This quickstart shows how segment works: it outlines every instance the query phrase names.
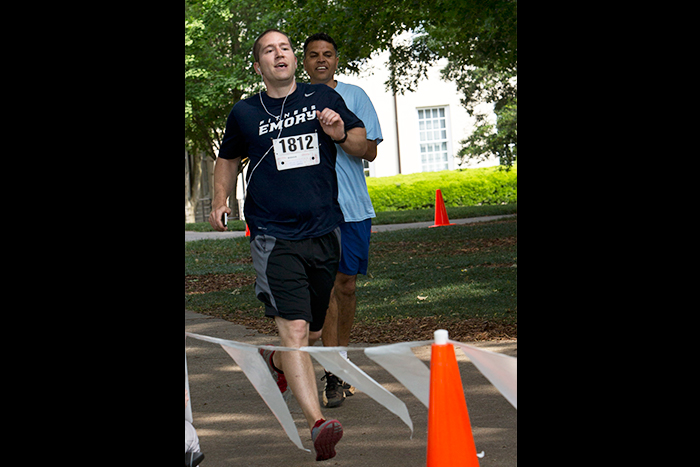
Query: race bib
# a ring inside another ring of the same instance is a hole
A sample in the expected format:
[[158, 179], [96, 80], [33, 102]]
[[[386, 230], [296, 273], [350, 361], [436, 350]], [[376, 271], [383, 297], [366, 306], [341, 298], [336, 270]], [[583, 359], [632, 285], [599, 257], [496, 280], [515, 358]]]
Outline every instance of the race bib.
[[282, 138], [273, 140], [276, 160], [278, 170], [282, 171], [318, 165], [320, 165], [320, 155], [318, 134], [314, 133], [294, 137]]

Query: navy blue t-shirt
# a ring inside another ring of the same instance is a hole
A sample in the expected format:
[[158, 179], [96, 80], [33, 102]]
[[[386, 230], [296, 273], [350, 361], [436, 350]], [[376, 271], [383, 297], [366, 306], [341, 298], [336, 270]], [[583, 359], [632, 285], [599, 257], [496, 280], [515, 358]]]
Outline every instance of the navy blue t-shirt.
[[344, 220], [338, 201], [338, 186], [336, 170], [337, 149], [331, 138], [326, 135], [317, 119], [316, 112], [329, 108], [337, 112], [343, 120], [347, 131], [356, 128], [364, 128], [363, 122], [349, 110], [341, 96], [329, 86], [298, 83], [297, 88], [287, 99], [273, 99], [262, 93], [262, 102], [259, 94], [238, 103], [231, 112], [219, 157], [230, 160], [248, 156], [250, 160], [247, 175], [248, 189], [245, 207], [245, 215], [253, 238], [261, 234], [287, 240], [301, 240], [321, 237], [334, 231]]

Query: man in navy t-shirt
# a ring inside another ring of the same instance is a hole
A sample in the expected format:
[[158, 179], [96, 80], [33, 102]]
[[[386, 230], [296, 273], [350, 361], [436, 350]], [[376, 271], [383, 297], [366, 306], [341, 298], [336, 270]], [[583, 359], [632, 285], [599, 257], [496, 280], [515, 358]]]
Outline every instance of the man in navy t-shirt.
[[[300, 348], [320, 338], [340, 260], [340, 224], [344, 218], [338, 202], [338, 186], [336, 170], [337, 144], [348, 154], [362, 156], [367, 150], [366, 130], [362, 121], [348, 109], [340, 95], [328, 86], [296, 83], [295, 74], [298, 64], [289, 37], [280, 31], [270, 30], [260, 36], [254, 46], [255, 69], [263, 78], [267, 91], [238, 103], [229, 116], [226, 132], [215, 170], [215, 191], [210, 222], [217, 231], [227, 230], [221, 221], [223, 213], [232, 214], [226, 203], [233, 190], [242, 158], [250, 157], [245, 215], [251, 232], [251, 251], [257, 275], [256, 294], [265, 305], [267, 316], [275, 319], [283, 347]], [[279, 353], [260, 351], [282, 393], [292, 390], [307, 419], [319, 462], [336, 457], [335, 447], [344, 434], [342, 426], [337, 420], [325, 421], [321, 411], [313, 365], [309, 354], [302, 352]]]
[[[327, 109], [335, 109], [345, 123], [345, 130], [362, 129], [364, 124], [348, 110], [341, 96], [325, 87], [298, 83], [294, 92], [276, 99], [266, 94], [257, 95], [236, 105], [230, 116], [219, 158], [231, 160], [250, 155], [250, 168], [247, 174], [248, 189], [245, 207], [246, 218], [253, 238], [260, 234], [288, 240], [299, 240], [321, 237], [333, 231], [344, 220], [338, 200], [337, 174], [335, 167], [337, 151], [334, 141], [322, 128], [317, 112]], [[339, 139], [344, 139], [344, 132]]]

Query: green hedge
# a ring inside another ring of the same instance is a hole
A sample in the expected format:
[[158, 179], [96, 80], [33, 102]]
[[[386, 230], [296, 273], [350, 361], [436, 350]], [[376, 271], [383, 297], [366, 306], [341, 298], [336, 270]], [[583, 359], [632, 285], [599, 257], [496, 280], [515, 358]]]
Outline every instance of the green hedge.
[[511, 204], [517, 203], [517, 165], [509, 173], [499, 168], [473, 169], [450, 171], [368, 179], [368, 187], [376, 212], [434, 208], [436, 191], [441, 188], [447, 207]]

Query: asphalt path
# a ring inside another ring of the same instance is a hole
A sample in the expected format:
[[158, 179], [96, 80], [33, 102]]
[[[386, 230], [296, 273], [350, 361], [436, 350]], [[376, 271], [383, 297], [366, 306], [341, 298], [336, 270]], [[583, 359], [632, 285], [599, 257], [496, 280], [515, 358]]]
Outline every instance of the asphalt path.
[[[191, 232], [185, 231], [185, 242], [204, 240], [214, 240], [245, 237], [245, 232], [225, 232], [221, 233], [217, 232]], [[383, 225], [373, 226], [373, 231], [378, 232], [385, 232], [409, 229], [415, 229], [428, 228], [434, 224], [434, 222], [425, 222], [423, 223], [400, 224], [388, 225]], [[506, 215], [504, 216], [494, 216], [474, 218], [453, 220], [452, 223], [459, 225], [488, 222], [517, 217], [516, 215]]]
[[[202, 449], [207, 457], [202, 467], [298, 467], [318, 465], [349, 467], [426, 467], [428, 410], [410, 393], [390, 375], [360, 352], [351, 354], [352, 361], [406, 404], [414, 422], [415, 434], [412, 440], [407, 426], [383, 407], [362, 393], [351, 398], [339, 409], [324, 409], [325, 417], [339, 419], [345, 427], [345, 437], [338, 446], [338, 457], [325, 463], [316, 463], [314, 455], [298, 450], [287, 437], [279, 423], [233, 360], [218, 346], [188, 338], [186, 343], [195, 426], [200, 437]], [[513, 467], [517, 465], [517, 412], [459, 350], [458, 359], [478, 451], [486, 451], [486, 458], [481, 461], [481, 467]], [[277, 345], [278, 339], [223, 320], [185, 311], [185, 331], [255, 345]], [[311, 437], [303, 415], [296, 402], [292, 401], [290, 408], [306, 448], [312, 449]], [[479, 347], [517, 357], [517, 341], [474, 344]], [[415, 349], [415, 354], [429, 366], [430, 346]], [[319, 391], [323, 388], [321, 367], [316, 365]]]

